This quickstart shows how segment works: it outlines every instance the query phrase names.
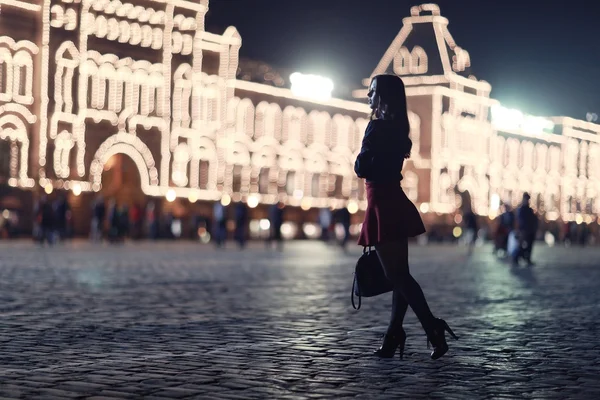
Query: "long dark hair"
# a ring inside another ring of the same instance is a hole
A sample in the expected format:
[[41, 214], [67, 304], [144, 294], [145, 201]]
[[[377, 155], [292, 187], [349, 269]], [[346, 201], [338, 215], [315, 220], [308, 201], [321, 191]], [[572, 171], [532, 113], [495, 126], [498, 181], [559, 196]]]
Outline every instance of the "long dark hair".
[[410, 127], [408, 116], [405, 88], [404, 84], [400, 77], [393, 75], [386, 74], [382, 75], [378, 75], [372, 78], [377, 83], [376, 90], [380, 97], [380, 104], [387, 104], [387, 115], [390, 119], [399, 123], [400, 127], [398, 134], [404, 136], [405, 150], [404, 157], [409, 159], [412, 147], [412, 142], [409, 137]]

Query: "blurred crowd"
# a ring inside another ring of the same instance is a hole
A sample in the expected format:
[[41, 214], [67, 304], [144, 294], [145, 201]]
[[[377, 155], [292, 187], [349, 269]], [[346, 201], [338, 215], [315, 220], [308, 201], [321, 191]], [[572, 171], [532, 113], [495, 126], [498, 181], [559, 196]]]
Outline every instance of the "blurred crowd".
[[47, 243], [51, 245], [71, 238], [73, 234], [72, 215], [72, 210], [65, 196], [60, 196], [53, 202], [49, 201], [48, 197], [44, 195], [34, 204], [33, 214], [34, 212], [33, 230], [32, 235], [34, 240], [40, 243]]
[[[359, 225], [351, 224], [351, 214], [346, 207], [337, 209], [323, 208], [313, 215], [317, 222], [309, 222], [311, 228], [306, 230], [306, 223], [294, 221], [299, 217], [292, 212], [289, 216], [283, 203], [276, 203], [258, 213], [259, 219], [251, 221], [249, 208], [246, 202], [227, 203], [215, 202], [211, 209], [206, 207], [204, 213], [192, 213], [183, 217], [168, 210], [164, 212], [151, 200], [144, 204], [118, 204], [114, 198], [106, 199], [100, 194], [91, 205], [91, 216], [89, 238], [94, 242], [122, 243], [126, 240], [148, 240], [186, 238], [214, 244], [218, 249], [224, 247], [229, 240], [234, 242], [243, 249], [250, 238], [262, 240], [270, 247], [281, 248], [285, 238], [311, 238], [338, 245], [345, 249]], [[596, 223], [545, 221], [536, 215], [529, 203], [529, 195], [525, 194], [520, 205], [514, 209], [508, 204], [501, 204], [501, 213], [492, 223], [486, 218], [476, 216], [469, 207], [455, 218], [455, 224], [436, 224], [429, 226], [427, 234], [418, 239], [424, 242], [457, 242], [466, 244], [471, 253], [476, 243], [491, 240], [496, 254], [509, 259], [531, 261], [531, 252], [536, 240], [545, 241], [548, 245], [583, 246], [600, 243], [600, 226]], [[52, 202], [45, 194], [34, 204], [32, 237], [35, 241], [51, 245], [71, 239], [74, 235], [74, 212], [66, 197], [59, 194]], [[4, 209], [0, 215], [0, 239], [14, 237], [19, 225], [19, 213]], [[289, 225], [295, 225], [292, 233]], [[252, 218], [257, 218], [255, 211]]]
[[[244, 248], [251, 235], [251, 225], [249, 207], [244, 201], [226, 205], [220, 202], [215, 202], [212, 209], [212, 214], [193, 213], [184, 219], [169, 212], [160, 212], [154, 202], [150, 201], [144, 206], [137, 204], [118, 204], [115, 199], [106, 199], [100, 195], [95, 198], [91, 206], [91, 216], [89, 237], [92, 242], [99, 243], [105, 241], [112, 244], [122, 243], [126, 240], [148, 240], [186, 238], [214, 244], [218, 248], [224, 247], [228, 240], [233, 240], [240, 248]], [[64, 196], [58, 197], [54, 202], [50, 202], [47, 196], [42, 196], [34, 207], [34, 216], [33, 239], [41, 244], [53, 245], [73, 237], [73, 214], [70, 204]], [[351, 215], [346, 207], [335, 210], [325, 208], [320, 210], [318, 218], [321, 240], [328, 243], [335, 242], [345, 248], [350, 238]], [[281, 249], [284, 241], [283, 226], [286, 221], [285, 205], [280, 202], [269, 206], [267, 218], [260, 219], [259, 234], [253, 236], [265, 241], [266, 246]], [[341, 227], [341, 233], [335, 230]]]

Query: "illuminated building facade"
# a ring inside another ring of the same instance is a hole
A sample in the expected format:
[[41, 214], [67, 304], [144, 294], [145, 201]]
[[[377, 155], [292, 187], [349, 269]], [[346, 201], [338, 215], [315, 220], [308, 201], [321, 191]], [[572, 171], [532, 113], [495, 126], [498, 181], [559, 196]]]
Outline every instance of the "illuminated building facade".
[[[486, 81], [478, 81], [470, 72], [471, 60], [468, 52], [457, 45], [448, 29], [448, 20], [440, 15], [440, 8], [432, 3], [411, 8], [411, 16], [403, 20], [405, 24], [371, 75], [393, 72], [403, 77], [409, 97], [409, 107], [422, 121], [420, 128], [414, 127], [413, 136], [419, 135], [420, 153], [413, 164], [419, 179], [417, 202], [426, 203], [421, 209], [443, 214], [453, 214], [461, 205], [461, 201], [468, 200], [477, 214], [495, 217], [502, 201], [516, 206], [525, 191], [531, 194], [533, 207], [549, 221], [560, 219], [591, 223], [600, 210], [600, 170], [592, 168], [600, 161], [600, 125], [565, 117], [543, 118], [524, 115], [520, 111], [503, 108], [497, 101], [490, 98], [491, 87]], [[355, 92], [358, 97], [366, 94], [363, 90]]]
[[[63, 190], [86, 211], [92, 196], [106, 188], [104, 178], [116, 155], [130, 157], [139, 177], [137, 199], [155, 198], [169, 208], [171, 203], [207, 205], [224, 197], [258, 207], [253, 213], [264, 215], [264, 206], [281, 200], [293, 209], [292, 220], [307, 222], [316, 208], [344, 206], [361, 211], [365, 206], [363, 183], [354, 176], [353, 165], [370, 112], [365, 102], [330, 98], [237, 78], [241, 37], [233, 26], [219, 36], [203, 30], [209, 0], [0, 0], [0, 182], [21, 194]], [[413, 152], [404, 172], [403, 188], [430, 221], [454, 214], [467, 197], [479, 215], [495, 215], [500, 200], [516, 201], [524, 190], [531, 192], [534, 203], [549, 219], [589, 219], [600, 210], [600, 175], [593, 167], [600, 159], [600, 126], [568, 118], [536, 119], [503, 108], [490, 97], [491, 85], [470, 75], [470, 55], [455, 43], [437, 6], [430, 4], [415, 7], [372, 74], [392, 72], [402, 76], [407, 86]], [[356, 90], [356, 97], [365, 97], [366, 90]]]

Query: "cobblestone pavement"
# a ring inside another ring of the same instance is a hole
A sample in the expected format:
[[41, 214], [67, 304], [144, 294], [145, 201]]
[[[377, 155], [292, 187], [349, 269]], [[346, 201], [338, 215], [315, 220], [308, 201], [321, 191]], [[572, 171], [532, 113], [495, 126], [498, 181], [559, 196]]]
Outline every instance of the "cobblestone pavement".
[[39, 249], [28, 243], [0, 243], [0, 397], [34, 399], [69, 398], [112, 399], [129, 398], [269, 399], [316, 398], [397, 398], [482, 399], [487, 398], [600, 399], [600, 343], [597, 338], [600, 315], [600, 249], [536, 248], [537, 266], [514, 269], [492, 258], [489, 247], [479, 248], [469, 260], [464, 249], [440, 246], [412, 247], [411, 262], [412, 273], [420, 281], [435, 314], [447, 320], [461, 340], [450, 342], [450, 353], [438, 361], [429, 360], [424, 333], [411, 311], [405, 323], [408, 337], [406, 359], [380, 360], [371, 356], [387, 323], [390, 295], [364, 300], [362, 309], [356, 313], [350, 306], [351, 278], [358, 251], [347, 254], [319, 243], [292, 243], [282, 252], [269, 252], [257, 245], [243, 252], [235, 249], [221, 251], [191, 243], [128, 244], [122, 247], [93, 247], [86, 243], [75, 243], [51, 249]]

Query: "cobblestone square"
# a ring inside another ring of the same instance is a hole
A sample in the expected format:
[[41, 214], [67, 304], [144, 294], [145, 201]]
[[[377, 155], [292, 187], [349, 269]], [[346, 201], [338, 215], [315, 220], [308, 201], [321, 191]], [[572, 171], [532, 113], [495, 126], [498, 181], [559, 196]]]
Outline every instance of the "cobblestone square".
[[447, 320], [461, 340], [450, 341], [451, 351], [439, 361], [429, 360], [425, 336], [411, 310], [405, 323], [408, 337], [405, 359], [379, 360], [371, 355], [387, 325], [390, 295], [363, 300], [363, 308], [357, 312], [349, 305], [352, 275], [359, 248], [345, 254], [336, 248], [308, 242], [290, 243], [282, 252], [268, 251], [256, 243], [244, 252], [233, 248], [223, 251], [193, 243], [143, 243], [114, 247], [95, 247], [82, 241], [49, 249], [23, 242], [0, 242], [0, 398], [178, 399], [189, 398], [205, 399], [404, 398], [477, 399], [520, 398], [543, 399], [600, 399], [600, 343], [597, 338], [600, 315], [600, 250], [596, 248], [548, 248], [539, 244], [534, 252], [535, 267], [514, 269], [492, 257], [490, 247], [478, 248], [470, 259], [465, 249], [447, 246], [411, 246], [411, 270], [422, 286], [435, 314]]

